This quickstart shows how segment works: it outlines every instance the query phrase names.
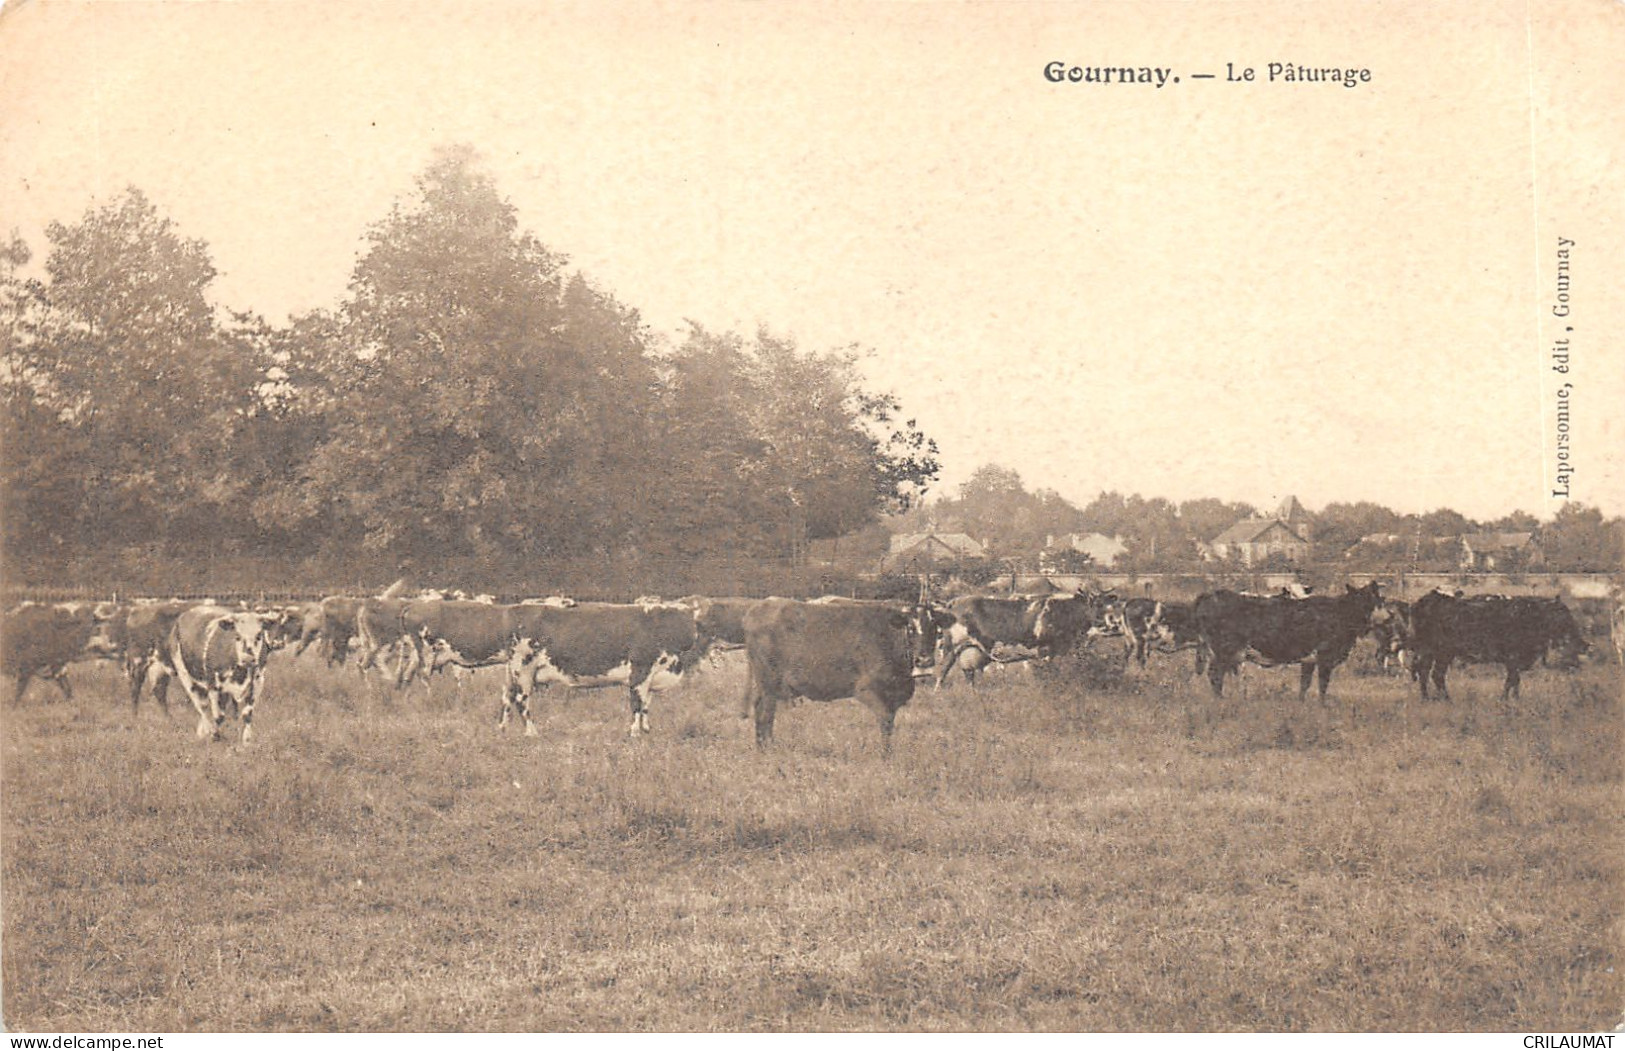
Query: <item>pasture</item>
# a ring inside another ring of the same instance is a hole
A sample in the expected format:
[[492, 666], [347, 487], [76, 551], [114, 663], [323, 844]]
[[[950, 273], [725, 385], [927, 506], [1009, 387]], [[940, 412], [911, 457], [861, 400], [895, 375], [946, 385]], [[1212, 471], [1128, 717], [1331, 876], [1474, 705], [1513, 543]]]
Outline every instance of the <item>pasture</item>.
[[113, 664], [76, 665], [73, 704], [45, 685], [3, 708], [3, 977], [6, 1026], [30, 1031], [113, 1030], [1601, 1030], [1619, 1023], [1622, 1005], [1621, 682], [1617, 665], [1530, 673], [1520, 701], [1501, 706], [1499, 669], [1457, 671], [1451, 701], [1419, 703], [1410, 680], [1358, 673], [1368, 642], [1332, 681], [1332, 707], [1295, 701], [1297, 671], [1253, 669], [1218, 702], [1190, 672], [1190, 653], [1158, 658], [1112, 691], [1011, 679], [919, 692], [899, 716], [893, 757], [883, 759], [872, 717], [852, 702], [780, 709], [774, 746], [759, 754], [738, 711], [742, 658], [722, 658], [655, 700], [652, 737], [630, 742], [624, 690], [552, 694], [536, 706], [540, 738], [496, 733], [498, 672], [398, 694], [306, 658], [273, 657], [251, 747], [200, 743], [179, 690], [167, 715], [147, 701], [133, 719]]

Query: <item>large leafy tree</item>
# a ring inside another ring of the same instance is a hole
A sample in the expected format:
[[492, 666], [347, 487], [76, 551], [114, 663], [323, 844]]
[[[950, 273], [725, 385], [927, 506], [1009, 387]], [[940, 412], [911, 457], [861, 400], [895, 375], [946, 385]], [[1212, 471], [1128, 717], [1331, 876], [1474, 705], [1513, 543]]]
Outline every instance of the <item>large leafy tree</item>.
[[8, 278], [8, 300], [14, 305], [7, 338], [8, 412], [27, 423], [8, 446], [21, 453], [18, 470], [35, 474], [34, 480], [19, 478], [26, 506], [50, 492], [59, 505], [47, 519], [56, 525], [53, 543], [77, 550], [137, 546], [214, 550], [243, 493], [232, 473], [229, 451], [248, 412], [256, 371], [264, 364], [218, 323], [207, 292], [216, 274], [204, 242], [183, 236], [141, 191], [133, 187], [73, 224], [53, 223], [47, 228], [46, 282], [20, 285]]
[[505, 557], [613, 548], [632, 530], [630, 515], [640, 481], [627, 452], [643, 446], [639, 429], [653, 405], [654, 380], [638, 315], [565, 270], [565, 259], [519, 229], [516, 212], [465, 148], [442, 151], [417, 181], [416, 192], [369, 231], [320, 369], [326, 378], [326, 435], [306, 466], [304, 501], [290, 503], [290, 513], [326, 512], [371, 548], [408, 561], [461, 556], [491, 561]]

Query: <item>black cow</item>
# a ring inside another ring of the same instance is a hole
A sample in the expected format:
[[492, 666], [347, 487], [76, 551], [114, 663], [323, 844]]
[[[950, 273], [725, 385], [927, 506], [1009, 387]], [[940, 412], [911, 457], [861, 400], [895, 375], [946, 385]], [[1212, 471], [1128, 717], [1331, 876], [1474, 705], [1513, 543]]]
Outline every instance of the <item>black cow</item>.
[[107, 634], [106, 627], [117, 611], [111, 605], [77, 602], [56, 605], [28, 602], [5, 614], [0, 630], [0, 666], [17, 680], [15, 699], [20, 701], [32, 680], [38, 678], [56, 683], [66, 698], [72, 700], [72, 688], [66, 676], [67, 665], [78, 661], [107, 658], [116, 655], [116, 642]]
[[1572, 615], [1559, 598], [1476, 596], [1470, 600], [1432, 591], [1418, 600], [1411, 609], [1411, 645], [1415, 652], [1415, 672], [1423, 699], [1427, 698], [1430, 677], [1442, 697], [1448, 698], [1447, 673], [1452, 661], [1499, 663], [1507, 669], [1501, 700], [1519, 696], [1521, 673], [1529, 669], [1553, 647], [1558, 649], [1561, 663], [1572, 665], [1587, 646]]
[[815, 701], [831, 701], [853, 697], [877, 716], [885, 749], [889, 754], [896, 713], [912, 696], [915, 686], [914, 668], [923, 661], [928, 667], [933, 647], [916, 628], [929, 619], [896, 604], [880, 602], [811, 603], [771, 597], [753, 606], [745, 616], [748, 680], [744, 702], [747, 713], [754, 714], [757, 745], [764, 746], [771, 740], [777, 704], [799, 697]]
[[1194, 605], [1194, 618], [1209, 656], [1207, 672], [1215, 696], [1222, 696], [1223, 675], [1236, 672], [1243, 658], [1265, 666], [1301, 663], [1299, 699], [1305, 696], [1318, 667], [1320, 697], [1325, 698], [1333, 669], [1347, 657], [1357, 639], [1371, 629], [1373, 615], [1383, 606], [1378, 585], [1374, 581], [1361, 588], [1347, 587], [1345, 594], [1336, 597], [1314, 596], [1302, 599], [1286, 597], [1250, 597], [1223, 590], [1202, 594]]

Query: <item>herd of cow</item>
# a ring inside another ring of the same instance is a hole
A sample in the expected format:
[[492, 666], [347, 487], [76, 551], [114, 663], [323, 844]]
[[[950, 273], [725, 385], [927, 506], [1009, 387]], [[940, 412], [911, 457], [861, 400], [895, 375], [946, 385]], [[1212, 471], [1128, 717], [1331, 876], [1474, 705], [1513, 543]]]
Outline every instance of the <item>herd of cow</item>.
[[[1115, 637], [1143, 668], [1149, 652], [1192, 650], [1216, 697], [1244, 660], [1265, 666], [1300, 665], [1299, 699], [1316, 677], [1324, 700], [1332, 673], [1363, 635], [1376, 637], [1380, 660], [1407, 668], [1427, 699], [1430, 683], [1445, 697], [1447, 670], [1456, 662], [1497, 662], [1507, 670], [1502, 698], [1519, 693], [1520, 675], [1551, 654], [1557, 666], [1572, 666], [1588, 645], [1561, 599], [1428, 593], [1413, 604], [1384, 600], [1375, 582], [1330, 596], [1285, 591], [1265, 596], [1215, 589], [1188, 605], [1091, 591], [1025, 597], [966, 595], [944, 601], [893, 602], [830, 598], [810, 600], [693, 597], [618, 604], [551, 598], [509, 604], [429, 593], [410, 598], [388, 592], [377, 598], [332, 597], [303, 604], [240, 608], [204, 601], [25, 603], [5, 614], [0, 660], [21, 698], [34, 678], [50, 679], [70, 698], [67, 665], [86, 659], [122, 660], [133, 707], [147, 688], [166, 710], [169, 682], [178, 681], [198, 713], [197, 736], [214, 739], [232, 712], [240, 718], [246, 744], [270, 653], [285, 647], [296, 657], [314, 646], [331, 666], [355, 658], [363, 676], [391, 667], [396, 687], [445, 669], [505, 668], [499, 727], [516, 714], [533, 736], [530, 703], [540, 686], [625, 686], [630, 697], [632, 736], [648, 732], [651, 697], [716, 649], [745, 650], [748, 670], [742, 715], [754, 718], [758, 745], [770, 741], [777, 705], [799, 698], [824, 701], [854, 697], [875, 713], [888, 749], [897, 711], [911, 699], [919, 679], [934, 677], [939, 690], [956, 671], [972, 683], [988, 666], [1040, 661]], [[1625, 663], [1625, 607], [1613, 605], [1613, 643]]]

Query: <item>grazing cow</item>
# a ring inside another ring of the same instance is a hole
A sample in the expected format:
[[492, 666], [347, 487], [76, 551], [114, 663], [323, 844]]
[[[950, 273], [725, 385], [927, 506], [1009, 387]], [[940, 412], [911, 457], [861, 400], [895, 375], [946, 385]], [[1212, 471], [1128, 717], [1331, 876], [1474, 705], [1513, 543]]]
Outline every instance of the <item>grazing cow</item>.
[[677, 603], [630, 605], [583, 602], [567, 607], [522, 604], [510, 608], [513, 641], [498, 728], [505, 728], [514, 710], [524, 720], [526, 736], [536, 735], [528, 704], [536, 687], [556, 683], [576, 689], [623, 685], [628, 689], [632, 715], [630, 736], [648, 733], [651, 692], [669, 687], [699, 658], [702, 647], [691, 608]]
[[1346, 659], [1356, 640], [1370, 629], [1374, 614], [1383, 606], [1378, 585], [1374, 582], [1358, 589], [1348, 585], [1345, 594], [1336, 597], [1314, 596], [1305, 599], [1248, 597], [1224, 590], [1202, 594], [1194, 605], [1194, 616], [1209, 657], [1207, 672], [1214, 696], [1222, 696], [1223, 675], [1236, 672], [1243, 658], [1265, 666], [1301, 663], [1299, 698], [1305, 697], [1311, 680], [1319, 671], [1319, 694], [1324, 700], [1333, 669]]
[[773, 597], [754, 605], [745, 616], [748, 676], [744, 707], [754, 716], [757, 746], [770, 742], [777, 704], [799, 697], [820, 702], [853, 697], [874, 712], [878, 719], [885, 750], [889, 753], [896, 712], [911, 698], [915, 687], [914, 669], [919, 661], [929, 662], [932, 650], [914, 628], [921, 621], [896, 604], [877, 602], [808, 603]]
[[1068, 650], [1091, 630], [1111, 595], [1081, 592], [1073, 594], [1020, 597], [963, 596], [949, 602], [946, 612], [953, 618], [947, 634], [946, 654], [939, 663], [936, 684], [939, 689], [951, 668], [960, 667], [969, 681], [974, 682], [974, 672], [981, 664], [966, 665], [959, 660], [966, 647], [977, 647], [991, 658], [996, 645], [1022, 647], [1034, 651], [1041, 657]]
[[264, 666], [269, 653], [271, 617], [207, 604], [186, 609], [174, 621], [166, 653], [167, 671], [184, 687], [200, 717], [196, 733], [202, 739], [217, 738], [226, 713], [222, 707], [222, 695], [242, 719], [242, 743], [248, 744], [252, 736], [253, 707], [263, 682]]
[[8, 674], [15, 676], [17, 684], [14, 700], [21, 700], [32, 680], [38, 678], [56, 683], [66, 699], [72, 700], [72, 687], [66, 676], [67, 665], [78, 661], [107, 658], [116, 655], [117, 643], [107, 630], [117, 613], [111, 605], [80, 602], [53, 605], [28, 602], [7, 613], [0, 631], [0, 664]]
[[1445, 678], [1452, 661], [1500, 663], [1507, 671], [1501, 699], [1519, 696], [1521, 675], [1555, 646], [1563, 664], [1572, 666], [1587, 646], [1572, 615], [1560, 598], [1545, 599], [1529, 597], [1506, 598], [1482, 596], [1465, 599], [1433, 591], [1416, 601], [1411, 611], [1411, 632], [1416, 674], [1422, 698], [1429, 698], [1429, 678], [1444, 699], [1449, 696]]

